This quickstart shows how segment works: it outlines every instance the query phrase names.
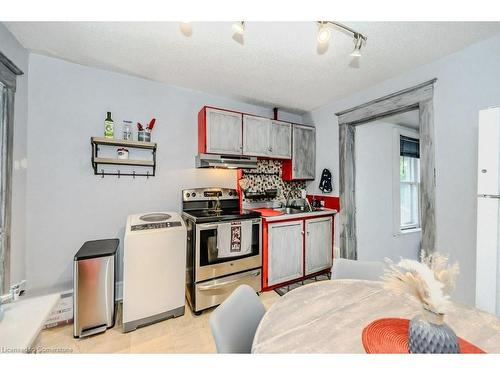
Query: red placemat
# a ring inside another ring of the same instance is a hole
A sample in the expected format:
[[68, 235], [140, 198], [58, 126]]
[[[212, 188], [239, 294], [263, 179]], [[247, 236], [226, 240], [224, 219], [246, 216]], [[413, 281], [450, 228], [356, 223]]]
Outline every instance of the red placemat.
[[[364, 328], [362, 334], [362, 340], [365, 351], [369, 354], [409, 354], [408, 339], [409, 320], [397, 318], [385, 318], [374, 321]], [[459, 337], [460, 354], [476, 354], [485, 353], [483, 350], [463, 339]]]

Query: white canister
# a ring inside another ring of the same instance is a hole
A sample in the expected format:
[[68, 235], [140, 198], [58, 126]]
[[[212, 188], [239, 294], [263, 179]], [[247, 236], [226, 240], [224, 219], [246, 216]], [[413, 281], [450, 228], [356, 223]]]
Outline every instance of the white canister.
[[129, 153], [128, 149], [124, 148], [120, 148], [118, 149], [117, 150], [117, 155], [118, 159], [128, 159], [129, 157]]

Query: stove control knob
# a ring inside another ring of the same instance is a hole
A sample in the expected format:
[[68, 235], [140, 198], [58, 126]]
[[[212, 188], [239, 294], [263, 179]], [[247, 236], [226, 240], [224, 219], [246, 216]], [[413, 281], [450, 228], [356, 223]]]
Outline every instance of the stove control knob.
[[190, 197], [190, 193], [186, 193], [186, 197], [190, 198], [188, 197]]
[[192, 194], [192, 197], [196, 197], [196, 193], [194, 191]]
[[228, 193], [229, 196], [232, 196], [232, 192], [230, 190]]

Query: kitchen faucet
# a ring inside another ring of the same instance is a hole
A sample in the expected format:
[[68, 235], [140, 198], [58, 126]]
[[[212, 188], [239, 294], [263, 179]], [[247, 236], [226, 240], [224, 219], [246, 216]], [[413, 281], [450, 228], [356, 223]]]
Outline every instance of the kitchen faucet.
[[[290, 207], [290, 199], [293, 192], [300, 192], [298, 193], [302, 194], [302, 189], [296, 188], [291, 188], [286, 195], [286, 207]], [[307, 198], [303, 198], [307, 206], [309, 211], [313, 211], [313, 210]]]

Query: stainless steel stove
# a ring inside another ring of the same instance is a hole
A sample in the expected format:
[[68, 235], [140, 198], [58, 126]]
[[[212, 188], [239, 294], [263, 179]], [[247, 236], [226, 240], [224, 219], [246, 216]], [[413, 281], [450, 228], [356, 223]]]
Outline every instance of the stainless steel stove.
[[187, 298], [194, 313], [198, 314], [203, 310], [219, 304], [239, 285], [244, 284], [250, 285], [257, 292], [261, 290], [261, 224], [260, 213], [239, 209], [239, 198], [236, 190], [224, 188], [198, 188], [183, 190], [183, 215], [187, 228], [187, 273], [186, 282]]

